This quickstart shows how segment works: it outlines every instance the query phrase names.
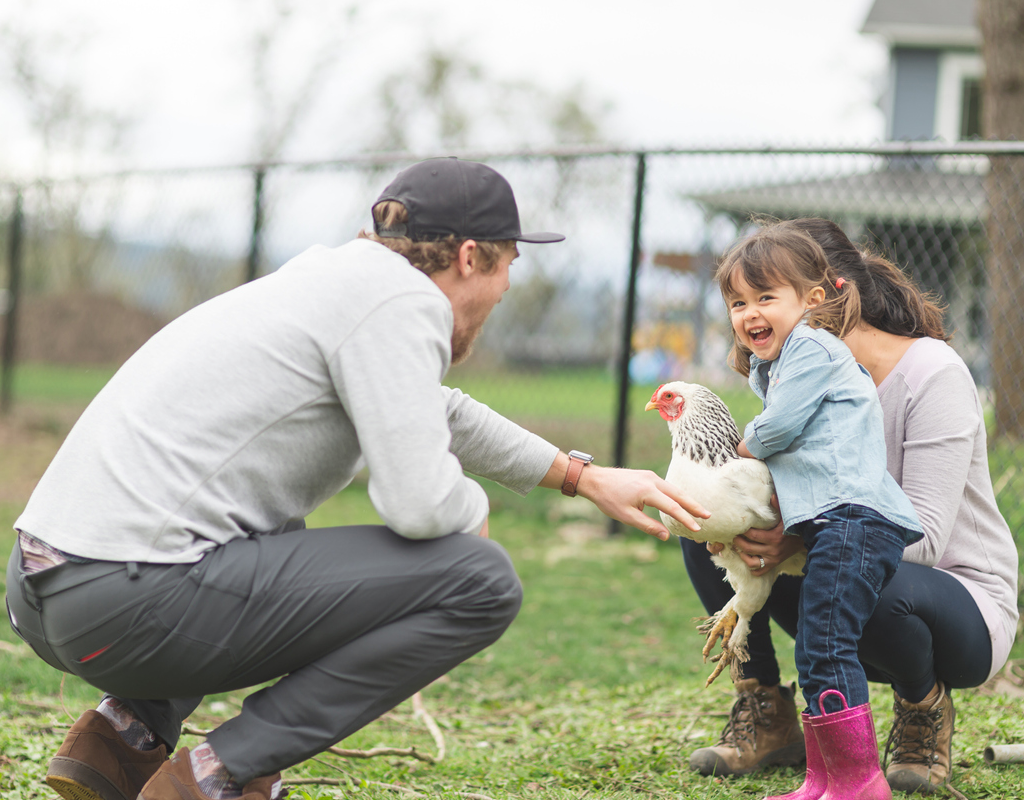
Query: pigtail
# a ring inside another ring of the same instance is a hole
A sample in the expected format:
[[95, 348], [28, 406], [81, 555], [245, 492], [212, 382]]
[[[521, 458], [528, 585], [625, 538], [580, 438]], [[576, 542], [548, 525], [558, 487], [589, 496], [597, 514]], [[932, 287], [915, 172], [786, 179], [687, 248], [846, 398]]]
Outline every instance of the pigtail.
[[807, 313], [807, 322], [812, 327], [826, 330], [841, 339], [856, 328], [861, 323], [861, 295], [856, 282], [839, 275], [831, 266], [826, 266], [824, 273], [825, 280], [822, 285], [826, 293], [826, 300]]
[[871, 277], [874, 284], [865, 298], [863, 316], [865, 322], [888, 333], [916, 338], [929, 337], [949, 343], [953, 337], [944, 330], [944, 307], [937, 296], [922, 291], [908, 276], [893, 263], [881, 256], [867, 251], [861, 251], [864, 273]]

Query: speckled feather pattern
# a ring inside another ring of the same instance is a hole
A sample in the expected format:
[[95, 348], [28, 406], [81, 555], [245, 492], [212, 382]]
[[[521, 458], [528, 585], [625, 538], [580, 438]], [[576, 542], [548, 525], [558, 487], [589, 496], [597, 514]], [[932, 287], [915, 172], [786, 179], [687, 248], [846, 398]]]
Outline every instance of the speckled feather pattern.
[[671, 425], [673, 452], [682, 454], [690, 460], [712, 467], [721, 467], [730, 460], [740, 458], [736, 449], [742, 437], [725, 403], [707, 388], [694, 385], [692, 394], [683, 413], [685, 424]]
[[[661, 386], [654, 396], [663, 400], [659, 407], [668, 421], [674, 453], [665, 479], [711, 511], [711, 517], [701, 521], [701, 531], [694, 533], [663, 513], [661, 518], [671, 533], [700, 541], [724, 543], [727, 548], [712, 559], [725, 572], [725, 577], [736, 593], [724, 608], [708, 619], [701, 629], [709, 638], [703, 652], [706, 659], [716, 639], [722, 638], [721, 659], [708, 680], [708, 686], [728, 663], [735, 681], [739, 675], [739, 666], [746, 658], [745, 644], [751, 616], [764, 606], [778, 573], [800, 574], [804, 561], [803, 556], [794, 556], [763, 575], [755, 576], [730, 545], [735, 537], [753, 528], [772, 529], [780, 518], [770, 503], [774, 488], [768, 468], [763, 461], [740, 457], [736, 449], [742, 437], [727, 407], [718, 396], [703, 386], [676, 381]], [[673, 420], [670, 414], [681, 405], [681, 413]]]

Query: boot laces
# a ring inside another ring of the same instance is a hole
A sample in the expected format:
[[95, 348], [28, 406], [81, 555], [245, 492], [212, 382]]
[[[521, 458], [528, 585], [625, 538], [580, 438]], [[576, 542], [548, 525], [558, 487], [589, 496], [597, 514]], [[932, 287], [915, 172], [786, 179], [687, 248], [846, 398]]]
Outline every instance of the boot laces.
[[721, 734], [718, 745], [724, 745], [741, 749], [741, 744], [746, 741], [753, 747], [756, 743], [756, 729], [758, 725], [766, 728], [770, 727], [770, 721], [765, 718], [760, 699], [753, 693], [748, 692], [739, 695], [730, 712], [730, 716]]
[[886, 766], [889, 762], [890, 751], [893, 755], [892, 763], [919, 763], [931, 766], [936, 759], [936, 752], [938, 748], [938, 736], [942, 726], [942, 703], [928, 711], [906, 708], [897, 700], [894, 704], [894, 722], [886, 746], [883, 761]]

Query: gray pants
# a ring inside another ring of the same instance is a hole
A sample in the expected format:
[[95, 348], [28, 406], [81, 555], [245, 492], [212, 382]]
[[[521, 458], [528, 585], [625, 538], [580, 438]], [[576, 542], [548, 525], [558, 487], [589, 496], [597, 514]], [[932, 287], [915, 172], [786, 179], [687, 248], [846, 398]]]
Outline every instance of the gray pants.
[[212, 732], [208, 741], [239, 783], [294, 765], [353, 733], [500, 637], [514, 618], [521, 604], [521, 587], [507, 553], [493, 541], [459, 534], [412, 542], [380, 526], [355, 526], [252, 536], [214, 549], [196, 564], [172, 565], [111, 563], [66, 564], [32, 575], [23, 574], [17, 545], [8, 566], [8, 606], [17, 632], [52, 666], [74, 674], [123, 701], [173, 749], [179, 736], [181, 723], [207, 695], [280, 680], [246, 697], [241, 713]]

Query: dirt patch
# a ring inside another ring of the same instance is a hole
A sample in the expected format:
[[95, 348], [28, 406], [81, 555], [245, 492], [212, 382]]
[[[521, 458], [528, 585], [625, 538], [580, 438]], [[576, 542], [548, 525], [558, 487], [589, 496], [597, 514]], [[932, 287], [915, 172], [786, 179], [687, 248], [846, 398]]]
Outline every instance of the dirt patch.
[[[130, 306], [114, 296], [85, 292], [71, 294], [31, 296], [22, 299], [18, 310], [17, 357], [19, 361], [74, 365], [83, 364], [120, 365], [165, 324], [166, 320], [150, 312]], [[0, 344], [4, 337], [4, 330], [0, 330]]]

